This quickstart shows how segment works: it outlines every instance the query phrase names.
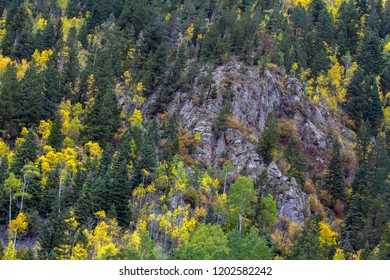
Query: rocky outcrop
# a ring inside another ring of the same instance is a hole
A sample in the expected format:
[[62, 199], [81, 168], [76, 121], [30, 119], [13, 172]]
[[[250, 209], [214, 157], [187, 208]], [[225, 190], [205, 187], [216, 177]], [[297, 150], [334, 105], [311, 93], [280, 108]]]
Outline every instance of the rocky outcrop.
[[278, 167], [272, 162], [267, 169], [267, 174], [271, 184], [273, 187], [274, 194], [276, 198], [277, 203], [277, 207], [279, 216], [284, 216], [288, 217], [291, 221], [299, 223], [303, 223], [305, 219], [310, 215], [310, 206], [307, 199], [307, 195], [300, 189], [294, 177], [290, 179], [286, 176], [282, 174]]
[[[301, 83], [295, 78], [286, 76], [282, 73], [267, 71], [260, 73], [254, 68], [247, 67], [235, 61], [218, 67], [211, 73], [211, 84], [204, 85], [208, 69], [203, 69], [197, 77], [190, 92], [177, 92], [169, 107], [170, 113], [177, 112], [180, 127], [193, 133], [200, 132], [201, 138], [191, 156], [206, 167], [212, 166], [216, 170], [220, 170], [224, 158], [229, 158], [234, 166], [236, 174], [249, 176], [255, 179], [265, 170], [271, 187], [269, 192], [276, 196], [279, 216], [288, 216], [294, 222], [303, 223], [305, 218], [309, 217], [310, 207], [306, 195], [301, 189], [294, 178], [290, 178], [282, 173], [278, 167], [273, 163], [268, 166], [262, 163], [256, 151], [257, 139], [260, 138], [267, 119], [271, 112], [276, 112], [278, 116], [292, 120], [297, 126], [299, 136], [306, 147], [311, 147], [312, 151], [320, 151], [324, 154], [330, 146], [328, 132], [328, 128], [337, 129], [344, 135], [349, 138], [348, 130], [333, 119], [326, 107], [317, 107], [304, 96]], [[230, 122], [224, 132], [216, 133], [213, 129], [226, 98], [231, 98]], [[322, 164], [323, 160], [319, 154], [312, 157]]]

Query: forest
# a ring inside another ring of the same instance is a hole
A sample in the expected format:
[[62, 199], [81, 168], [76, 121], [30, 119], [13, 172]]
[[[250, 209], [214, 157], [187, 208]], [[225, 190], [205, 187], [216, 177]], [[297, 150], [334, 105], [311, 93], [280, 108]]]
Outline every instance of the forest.
[[390, 1], [381, 0], [4, 0], [0, 2], [0, 259], [7, 260], [223, 260], [390, 260]]

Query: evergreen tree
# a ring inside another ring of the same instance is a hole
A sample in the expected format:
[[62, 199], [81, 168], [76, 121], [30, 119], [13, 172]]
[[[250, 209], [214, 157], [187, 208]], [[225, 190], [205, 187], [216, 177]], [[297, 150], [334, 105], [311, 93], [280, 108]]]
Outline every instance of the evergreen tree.
[[330, 160], [324, 180], [324, 188], [329, 191], [335, 201], [335, 199], [340, 199], [341, 201], [345, 201], [345, 186], [343, 180], [342, 169], [341, 148], [338, 139], [335, 139], [333, 145], [332, 159]]
[[84, 123], [85, 127], [82, 133], [82, 136], [85, 142], [92, 141], [99, 142], [100, 146], [105, 146], [119, 127], [119, 117], [120, 111], [117, 104], [116, 97], [112, 90], [108, 90], [105, 92], [98, 92], [94, 103], [90, 111], [87, 113], [86, 118]]
[[367, 117], [370, 105], [371, 89], [371, 84], [374, 78], [370, 76], [365, 76], [363, 69], [359, 67], [354, 73], [351, 81], [347, 87], [346, 100], [345, 105], [345, 110], [355, 123], [356, 128], [357, 127], [361, 126], [362, 122], [367, 119]]
[[18, 133], [17, 128], [18, 124], [14, 117], [15, 106], [14, 105], [15, 101], [15, 97], [14, 93], [19, 92], [19, 85], [16, 73], [16, 68], [13, 64], [8, 64], [5, 72], [2, 78], [2, 81], [0, 85], [0, 127], [5, 130], [5, 134], [9, 133], [12, 138], [16, 137]]
[[162, 138], [167, 140], [166, 141], [161, 150], [161, 160], [163, 160], [170, 161], [176, 153], [178, 150], [179, 145], [178, 140], [178, 135], [177, 137], [178, 130], [177, 125], [176, 114], [173, 114], [169, 119], [167, 123], [164, 128], [164, 133]]
[[128, 172], [128, 164], [125, 157], [121, 154], [117, 154], [113, 161], [112, 166], [112, 179], [110, 195], [109, 200], [114, 208], [117, 215], [118, 224], [123, 227], [129, 226], [130, 217], [129, 200], [131, 196], [131, 191]]
[[376, 80], [377, 79], [374, 79], [372, 88], [371, 92], [372, 92], [370, 101], [370, 105], [367, 117], [368, 120], [372, 129], [373, 134], [376, 135], [378, 132], [379, 127], [384, 115], [381, 101], [379, 96], [378, 87]]
[[276, 116], [277, 115], [273, 114], [267, 119], [267, 121], [260, 139], [259, 141], [258, 148], [258, 152], [262, 158], [265, 164], [268, 164], [272, 161], [278, 147], [279, 141], [279, 134], [280, 134]]
[[297, 237], [291, 250], [292, 252], [291, 259], [298, 260], [317, 260], [324, 259], [319, 238], [319, 227], [317, 217], [313, 217], [306, 221], [302, 232]]
[[343, 1], [340, 6], [338, 12], [338, 18], [336, 30], [338, 35], [337, 42], [338, 47], [339, 45], [339, 56], [341, 57], [345, 55], [349, 51], [351, 55], [356, 55], [357, 48], [355, 47], [358, 45], [359, 39], [358, 33], [360, 24], [358, 12], [355, 8], [353, 1]]
[[368, 28], [364, 29], [364, 36], [362, 46], [360, 53], [358, 57], [358, 65], [362, 68], [366, 75], [378, 75], [383, 64], [381, 53], [381, 46], [380, 39], [377, 32]]
[[60, 151], [62, 147], [64, 139], [65, 138], [63, 133], [62, 130], [62, 119], [60, 114], [57, 114], [52, 124], [49, 137], [48, 140], [48, 145], [55, 149], [56, 151]]
[[82, 190], [80, 198], [77, 202], [75, 210], [75, 215], [77, 220], [86, 225], [88, 221], [90, 221], [96, 211], [101, 210], [97, 207], [94, 193], [95, 195], [94, 185], [92, 175], [89, 175], [84, 184]]
[[30, 129], [27, 135], [25, 135], [24, 140], [21, 145], [16, 148], [16, 150], [15, 154], [11, 167], [10, 171], [17, 175], [21, 175], [22, 169], [28, 162], [35, 162], [38, 156], [38, 143], [37, 138], [33, 130]]

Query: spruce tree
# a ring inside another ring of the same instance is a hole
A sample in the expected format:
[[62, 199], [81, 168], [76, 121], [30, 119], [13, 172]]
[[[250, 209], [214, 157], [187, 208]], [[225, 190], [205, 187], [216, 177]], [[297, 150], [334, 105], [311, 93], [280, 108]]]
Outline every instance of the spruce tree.
[[360, 53], [358, 57], [358, 65], [362, 68], [366, 75], [378, 75], [382, 67], [383, 63], [381, 53], [381, 46], [380, 39], [377, 32], [368, 28], [364, 29], [364, 36], [362, 46]]
[[378, 87], [376, 79], [374, 77], [374, 80], [371, 92], [372, 92], [370, 101], [370, 105], [367, 117], [368, 120], [372, 129], [373, 134], [375, 135], [377, 134], [382, 120], [384, 115], [382, 104], [379, 95]]
[[266, 123], [258, 145], [258, 152], [259, 154], [262, 158], [265, 164], [269, 164], [272, 161], [278, 147], [279, 141], [279, 134], [280, 134], [276, 116], [275, 114], [271, 114]]
[[332, 159], [330, 160], [324, 180], [324, 188], [332, 195], [333, 199], [340, 199], [341, 201], [345, 201], [345, 185], [343, 181], [342, 169], [341, 148], [338, 139], [335, 139], [333, 145]]
[[20, 175], [22, 171], [22, 168], [30, 161], [34, 163], [38, 156], [38, 143], [37, 138], [33, 130], [31, 128], [28, 132], [28, 134], [24, 136], [25, 141], [18, 147], [17, 146], [15, 154], [11, 167], [10, 171], [17, 175]]
[[60, 114], [57, 114], [52, 124], [49, 137], [48, 140], [48, 145], [55, 149], [56, 151], [60, 151], [62, 147], [63, 143], [65, 137], [62, 131], [62, 119]]
[[85, 125], [84, 131], [82, 133], [82, 137], [85, 142], [92, 141], [99, 142], [100, 146], [106, 146], [108, 142], [119, 127], [120, 117], [119, 119], [120, 110], [118, 106], [114, 92], [110, 88], [105, 92], [98, 92], [93, 105], [90, 111], [88, 112], [84, 123]]
[[296, 260], [317, 260], [324, 259], [319, 238], [319, 233], [320, 229], [318, 223], [318, 217], [312, 217], [306, 221], [302, 231], [295, 240], [294, 244], [291, 250], [292, 254], [291, 255], [291, 259]]

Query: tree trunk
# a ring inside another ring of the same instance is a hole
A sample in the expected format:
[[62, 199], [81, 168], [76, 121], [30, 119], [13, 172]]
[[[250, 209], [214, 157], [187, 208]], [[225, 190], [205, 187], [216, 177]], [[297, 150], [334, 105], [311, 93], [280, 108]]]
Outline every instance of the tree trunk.
[[12, 217], [11, 218], [12, 203], [12, 189], [10, 188], [9, 203], [9, 224], [10, 224]]
[[242, 214], [239, 214], [239, 232], [241, 233], [242, 232], [243, 218]]

